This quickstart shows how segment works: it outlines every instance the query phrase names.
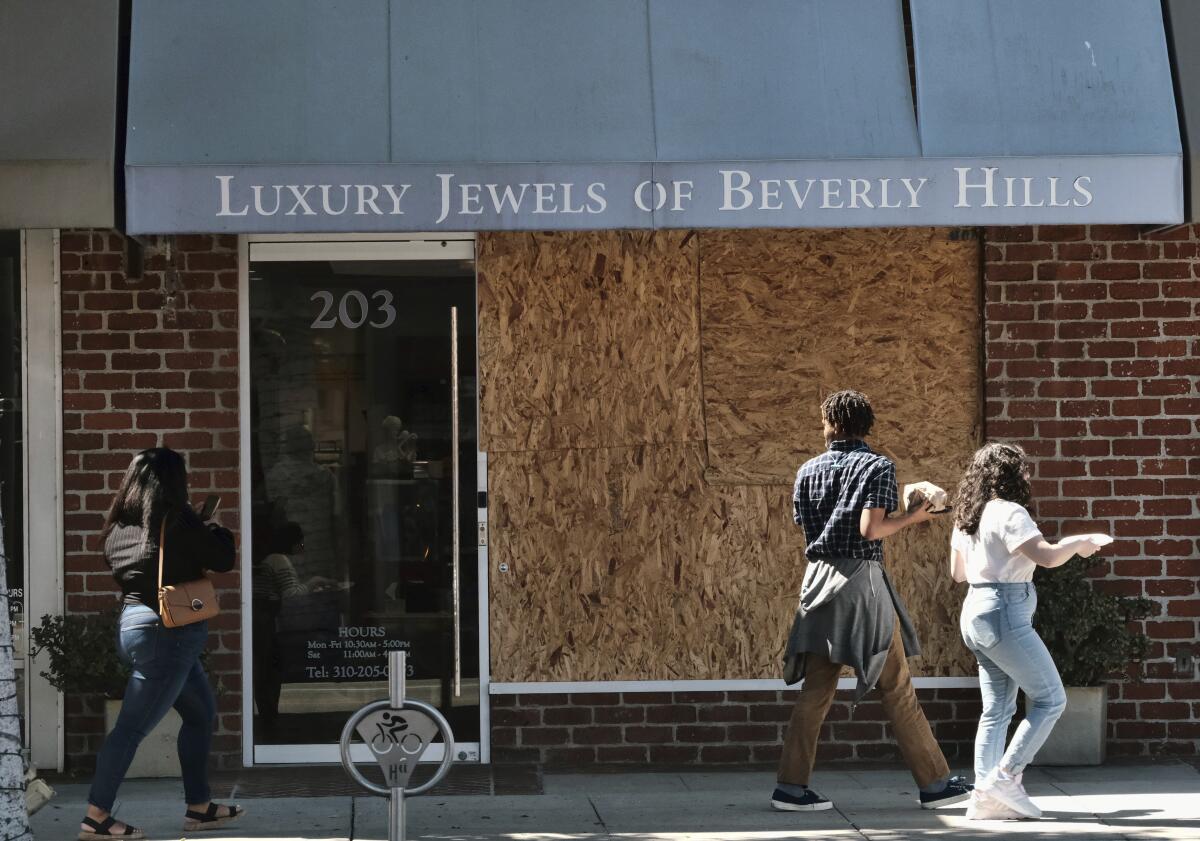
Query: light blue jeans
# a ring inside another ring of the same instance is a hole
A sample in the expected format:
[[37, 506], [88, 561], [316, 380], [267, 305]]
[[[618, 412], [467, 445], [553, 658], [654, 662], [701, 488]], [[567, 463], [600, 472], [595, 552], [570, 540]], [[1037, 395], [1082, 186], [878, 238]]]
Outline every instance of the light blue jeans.
[[157, 613], [143, 605], [124, 606], [120, 616], [117, 642], [119, 655], [132, 669], [117, 722], [98, 753], [95, 775], [89, 795], [89, 803], [110, 812], [120, 785], [140, 743], [174, 706], [183, 722], [176, 739], [187, 804], [207, 803], [210, 797], [207, 766], [216, 712], [214, 694], [199, 659], [207, 641], [207, 620], [175, 628], [164, 627]]
[[[1012, 774], [1020, 774], [1046, 740], [1066, 706], [1066, 696], [1060, 676], [1051, 655], [1031, 624], [1038, 600], [1033, 583], [997, 583], [993, 584], [972, 584], [962, 610], [960, 627], [964, 641], [977, 658], [982, 698], [982, 713], [975, 742], [975, 779], [980, 780], [998, 766]], [[1006, 751], [1005, 739], [1015, 711], [1018, 688], [1027, 696], [1026, 718], [1020, 723]]]

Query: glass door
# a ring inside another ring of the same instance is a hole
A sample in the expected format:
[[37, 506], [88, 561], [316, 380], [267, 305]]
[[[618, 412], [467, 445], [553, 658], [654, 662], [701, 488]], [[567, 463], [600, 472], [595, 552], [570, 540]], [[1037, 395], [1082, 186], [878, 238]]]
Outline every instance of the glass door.
[[21, 234], [15, 231], [0, 231], [0, 524], [3, 530], [3, 552], [6, 562], [8, 605], [13, 637], [19, 711], [22, 717], [21, 730], [25, 735], [26, 669], [25, 589], [24, 440], [22, 377], [23, 368], [22, 353]]
[[452, 725], [461, 758], [478, 759], [481, 728], [479, 595], [480, 567], [476, 536], [477, 438], [475, 291], [473, 241], [430, 242], [250, 243], [248, 268], [249, 486], [251, 593], [250, 606], [253, 759], [256, 763], [334, 761], [339, 734], [351, 711], [387, 695], [387, 650], [400, 647], [408, 652], [408, 694], [439, 707]]

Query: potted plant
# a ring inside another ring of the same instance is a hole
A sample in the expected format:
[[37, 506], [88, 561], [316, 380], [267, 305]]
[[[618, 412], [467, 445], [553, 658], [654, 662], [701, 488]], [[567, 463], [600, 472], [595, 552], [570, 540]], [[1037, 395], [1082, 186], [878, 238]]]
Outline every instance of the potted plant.
[[1130, 621], [1146, 618], [1152, 612], [1153, 602], [1145, 597], [1132, 598], [1107, 594], [1094, 588], [1088, 572], [1106, 561], [1098, 555], [1086, 560], [1077, 556], [1057, 569], [1037, 568], [1034, 577], [1039, 598], [1033, 624], [1044, 641], [1060, 672], [1067, 693], [1067, 707], [1048, 739], [1034, 759], [1034, 765], [1098, 765], [1104, 761], [1107, 723], [1107, 680], [1115, 673], [1125, 673], [1131, 662], [1141, 660], [1146, 654], [1149, 642], [1146, 635], [1129, 629]]
[[[46, 656], [49, 660], [41, 674], [57, 689], [67, 695], [98, 694], [105, 698], [106, 733], [111, 731], [116, 722], [130, 669], [117, 655], [116, 644], [118, 611], [111, 611], [98, 614], [51, 616], [43, 615], [40, 624], [30, 630], [31, 657]], [[174, 777], [180, 774], [175, 739], [182, 721], [172, 709], [141, 743], [127, 774], [127, 778], [150, 777]]]

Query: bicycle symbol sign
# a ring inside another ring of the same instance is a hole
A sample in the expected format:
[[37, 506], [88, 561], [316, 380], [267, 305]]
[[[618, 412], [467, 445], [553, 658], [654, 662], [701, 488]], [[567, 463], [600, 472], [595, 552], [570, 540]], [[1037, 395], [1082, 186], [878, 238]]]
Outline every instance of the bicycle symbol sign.
[[438, 732], [438, 728], [433, 719], [423, 712], [413, 709], [383, 709], [365, 716], [357, 725], [355, 729], [362, 740], [367, 743], [385, 776], [388, 785], [392, 787], [405, 785], [420, 758]]

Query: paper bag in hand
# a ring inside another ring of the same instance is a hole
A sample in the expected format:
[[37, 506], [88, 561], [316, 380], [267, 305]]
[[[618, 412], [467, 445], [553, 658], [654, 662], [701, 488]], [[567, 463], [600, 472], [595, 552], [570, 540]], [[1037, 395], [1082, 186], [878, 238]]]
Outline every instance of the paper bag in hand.
[[931, 504], [933, 508], [932, 513], [937, 514], [945, 513], [949, 510], [948, 503], [948, 495], [945, 490], [929, 482], [919, 482], [903, 485], [902, 496], [904, 502], [905, 510], [910, 510], [914, 507], [927, 502]]

